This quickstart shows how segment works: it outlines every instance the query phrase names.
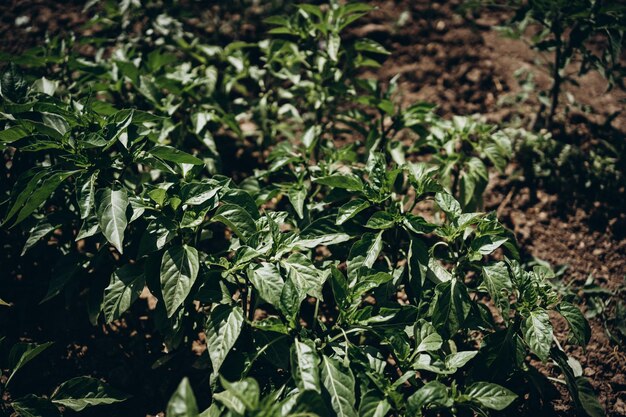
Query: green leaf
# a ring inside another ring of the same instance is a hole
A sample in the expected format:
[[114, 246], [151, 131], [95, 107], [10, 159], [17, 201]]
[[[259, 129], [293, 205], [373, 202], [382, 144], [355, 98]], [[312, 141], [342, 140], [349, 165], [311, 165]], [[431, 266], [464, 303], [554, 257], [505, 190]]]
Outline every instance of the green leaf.
[[290, 188], [288, 192], [288, 197], [296, 212], [296, 213], [300, 219], [304, 219], [304, 206], [306, 199], [307, 194], [307, 190], [303, 188]]
[[338, 417], [357, 417], [357, 413], [355, 409], [355, 379], [351, 369], [343, 365], [339, 360], [323, 355], [321, 372], [323, 385], [326, 391], [329, 393], [332, 407]]
[[33, 246], [40, 241], [40, 239], [44, 237], [55, 230], [61, 226], [58, 224], [52, 224], [45, 220], [43, 220], [30, 230], [28, 238], [21, 253], [22, 256]]
[[558, 310], [567, 321], [570, 327], [572, 339], [578, 344], [585, 347], [588, 344], [591, 337], [591, 330], [588, 322], [578, 307], [566, 301], [562, 301], [558, 306]]
[[384, 398], [382, 394], [375, 390], [371, 390], [366, 392], [361, 399], [358, 412], [359, 417], [383, 417], [387, 416], [391, 408], [391, 406], [388, 401]]
[[157, 145], [152, 148], [149, 152], [150, 154], [166, 161], [182, 164], [202, 165], [205, 163], [196, 157], [173, 147], [169, 146], [161, 145]]
[[317, 178], [314, 181], [319, 184], [326, 185], [333, 188], [338, 188], [345, 189], [349, 191], [362, 191], [364, 186], [362, 181], [357, 177], [353, 175], [344, 175], [336, 174], [333, 175]]
[[214, 221], [221, 222], [227, 226], [245, 243], [252, 235], [256, 233], [256, 225], [254, 220], [250, 214], [241, 206], [233, 204], [225, 204], [220, 206], [212, 220]]
[[12, 371], [7, 380], [6, 385], [8, 386], [14, 375], [25, 365], [53, 344], [53, 342], [47, 342], [39, 345], [32, 343], [19, 343], [13, 346], [10, 353], [10, 360], [9, 367]]
[[472, 359], [478, 354], [478, 351], [462, 351], [460, 352], [456, 352], [452, 353], [446, 357], [445, 361], [446, 367], [450, 370], [454, 370], [460, 368], [464, 366]]
[[483, 280], [480, 288], [486, 289], [494, 303], [500, 308], [502, 312], [508, 311], [509, 303], [509, 296], [512, 292], [513, 288], [508, 269], [504, 262], [498, 262], [491, 265], [483, 266], [482, 271], [482, 276]]
[[277, 266], [270, 263], [262, 262], [262, 264], [251, 266], [248, 271], [248, 277], [262, 298], [274, 306], [279, 307], [281, 294], [284, 284], [283, 279]]
[[471, 302], [465, 285], [453, 278], [452, 280], [437, 285], [436, 290], [438, 294], [433, 313], [433, 325], [443, 334], [447, 337], [453, 336], [463, 325], [468, 315], [471, 308]]
[[357, 214], [370, 206], [369, 202], [365, 200], [357, 198], [357, 199], [352, 200], [340, 207], [337, 215], [336, 224], [340, 225], [357, 215]]
[[407, 410], [413, 415], [421, 416], [423, 408], [428, 406], [443, 407], [448, 407], [452, 406], [453, 402], [448, 393], [447, 387], [438, 381], [431, 381], [427, 383], [408, 398], [407, 403]]
[[332, 61], [337, 62], [338, 58], [341, 40], [340, 36], [336, 33], [331, 33], [328, 38], [327, 51], [329, 56]]
[[241, 331], [244, 321], [243, 313], [240, 307], [236, 306], [231, 306], [222, 304], [215, 307], [212, 311], [206, 325], [207, 348], [213, 368], [213, 374], [216, 375], [220, 369], [225, 359], [237, 340]]
[[299, 295], [300, 301], [308, 294], [317, 298], [324, 299], [321, 292], [324, 282], [328, 275], [320, 272], [306, 256], [300, 253], [293, 253], [290, 257], [281, 262], [287, 270], [290, 278], [294, 284]]
[[482, 406], [491, 409], [499, 411], [503, 410], [509, 406], [517, 397], [517, 395], [509, 390], [497, 384], [485, 382], [476, 382], [468, 387], [464, 393], [473, 401], [476, 402]]
[[22, 397], [12, 402], [11, 405], [16, 412], [22, 417], [60, 417], [61, 414], [58, 408], [48, 399], [36, 396], [32, 394], [29, 394], [24, 397]]
[[292, 350], [292, 373], [299, 389], [303, 391], [309, 390], [321, 393], [320, 379], [319, 372], [320, 360], [315, 346], [311, 340], [306, 340], [300, 341], [295, 338]]
[[576, 377], [576, 383], [580, 405], [587, 415], [591, 417], [603, 417], [607, 415], [605, 411], [599, 402], [593, 389], [586, 377]]
[[442, 346], [443, 340], [436, 330], [433, 325], [422, 319], [415, 325], [415, 335], [416, 351], [420, 353], [425, 352], [433, 352], [439, 350]]
[[384, 211], [380, 211], [371, 216], [367, 223], [366, 223], [365, 227], [373, 229], [388, 229], [394, 226], [396, 220], [394, 215], [388, 212]]
[[382, 45], [377, 42], [370, 39], [365, 38], [363, 39], [358, 39], [354, 44], [354, 48], [358, 51], [365, 52], [369, 52], [384, 55], [388, 55], [391, 53], [382, 46]]
[[0, 79], [0, 92], [3, 97], [16, 103], [22, 101], [26, 95], [28, 90], [28, 85], [16, 64], [11, 62], [9, 67], [2, 75]]
[[187, 297], [197, 277], [199, 269], [199, 260], [197, 250], [193, 247], [186, 245], [174, 246], [165, 251], [162, 258], [160, 273], [160, 280], [163, 297], [168, 317], [171, 317], [182, 304]]
[[21, 139], [29, 135], [29, 131], [24, 128], [25, 127], [19, 126], [14, 126], [0, 131], [0, 142], [5, 144], [12, 143]]
[[106, 323], [110, 323], [120, 317], [122, 313], [128, 310], [132, 304], [140, 295], [145, 285], [144, 268], [136, 264], [127, 264], [116, 270], [112, 275], [110, 283], [104, 290], [102, 309]]
[[414, 215], [410, 213], [407, 213], [404, 221], [404, 225], [410, 230], [415, 233], [420, 234], [426, 234], [430, 233], [436, 229], [437, 225], [427, 222], [423, 217]]
[[95, 196], [95, 184], [100, 171], [96, 170], [85, 179], [83, 175], [78, 181], [80, 185], [76, 187], [76, 195], [81, 219], [84, 219], [88, 217], [94, 204]]
[[553, 333], [547, 310], [539, 308], [530, 313], [528, 317], [523, 321], [522, 328], [525, 341], [527, 342], [532, 352], [538, 356], [542, 362], [546, 362], [548, 358], [552, 341], [552, 337]]
[[461, 214], [461, 207], [458, 201], [451, 195], [447, 193], [440, 192], [435, 195], [435, 201], [441, 210], [445, 213], [449, 215], [453, 219], [457, 217]]
[[17, 225], [26, 218], [50, 197], [50, 196], [65, 179], [80, 171], [77, 170], [73, 171], [67, 171], [41, 172], [33, 176], [31, 180], [23, 191], [24, 195], [15, 200], [14, 205], [12, 206], [3, 223], [4, 224], [17, 213], [13, 226]]
[[230, 383], [223, 378], [220, 378], [222, 386], [224, 386], [225, 391], [213, 395], [215, 399], [225, 405], [230, 410], [238, 415], [242, 415], [246, 414], [246, 411], [253, 411], [258, 408], [260, 389], [257, 382], [250, 377], [240, 381]]
[[350, 251], [348, 262], [348, 276], [350, 280], [354, 280], [360, 272], [362, 268], [368, 269], [372, 267], [379, 255], [383, 245], [382, 238], [382, 231], [376, 234], [372, 233], [367, 233], [363, 234], [360, 240], [354, 243]]
[[188, 379], [185, 377], [178, 386], [176, 390], [170, 398], [167, 406], [166, 413], [167, 417], [198, 417], [199, 412], [195, 396]]
[[128, 207], [128, 198], [127, 191], [123, 189], [114, 190], [110, 189], [101, 189], [96, 194], [96, 212], [100, 228], [107, 241], [111, 243], [120, 253], [123, 253], [123, 247], [124, 233], [127, 223], [126, 211]]
[[150, 222], [143, 233], [139, 242], [138, 255], [140, 257], [162, 249], [169, 242], [176, 236], [176, 224], [167, 218], [163, 217], [164, 218], [158, 218]]
[[86, 377], [77, 377], [67, 381], [60, 385], [51, 397], [51, 401], [56, 404], [61, 405], [74, 411], [81, 411], [86, 408], [93, 406], [111, 404], [125, 401], [130, 397], [95, 378], [84, 376]]

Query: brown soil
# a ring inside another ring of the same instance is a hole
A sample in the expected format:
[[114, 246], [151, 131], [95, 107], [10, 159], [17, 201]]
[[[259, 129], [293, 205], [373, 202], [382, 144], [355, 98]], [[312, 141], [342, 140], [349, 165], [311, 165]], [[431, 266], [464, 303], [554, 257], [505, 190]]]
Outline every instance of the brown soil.
[[[498, 100], [505, 95], [521, 90], [512, 72], [522, 67], [537, 73], [536, 82], [545, 88], [550, 80], [535, 63], [537, 54], [521, 41], [501, 38], [492, 28], [507, 17], [499, 13], [489, 13], [474, 21], [454, 13], [459, 1], [373, 1], [379, 8], [357, 27], [353, 28], [349, 36], [368, 36], [384, 44], [393, 54], [374, 75], [385, 81], [399, 73], [405, 103], [421, 100], [437, 103], [441, 115], [482, 113], [491, 121], [501, 123], [510, 120], [515, 114], [513, 109], [498, 106]], [[623, 232], [616, 229], [615, 224], [622, 225], [618, 218], [609, 218], [604, 222], [596, 222], [593, 206], [573, 204], [560, 198], [558, 193], [539, 191], [537, 202], [533, 202], [528, 189], [510, 181], [505, 176], [496, 176], [486, 195], [486, 208], [498, 211], [499, 216], [514, 232], [527, 256], [533, 256], [557, 265], [569, 265], [563, 280], [575, 287], [581, 286], [590, 274], [603, 287], [616, 291], [623, 285], [626, 274], [626, 240]], [[141, 364], [132, 365], [142, 353], [158, 351], [158, 347], [151, 345], [150, 337], [142, 332], [143, 318], [127, 325], [134, 330], [121, 329], [135, 341], [131, 350], [120, 356], [122, 348], [114, 339], [84, 337], [70, 357], [54, 363], [64, 366], [71, 362], [84, 372], [111, 376], [111, 368], [124, 380], [122, 384], [153, 382], [140, 391], [154, 391], [143, 400], [155, 399], [161, 393], [172, 389], [156, 381], [158, 372], [151, 369], [152, 355], [144, 356]], [[78, 28], [83, 21], [81, 2], [20, 1], [15, 0], [0, 4], [0, 51], [16, 52], [40, 42], [47, 30], [53, 33], [66, 32]], [[611, 343], [600, 320], [594, 319], [592, 323], [592, 340], [586, 352], [577, 348], [570, 353], [579, 360], [610, 416], [626, 416], [626, 352], [624, 347]], [[578, 102], [590, 106], [593, 111], [583, 117], [591, 123], [601, 124], [613, 113], [624, 108], [620, 102], [626, 95], [618, 90], [605, 94], [606, 84], [598, 74], [590, 73], [580, 80], [581, 86], [570, 90]], [[566, 395], [552, 404], [557, 415], [574, 415], [570, 400]], [[622, 136], [626, 130], [626, 114], [611, 121], [611, 128]], [[522, 113], [530, 114], [536, 112], [536, 103], [531, 101], [522, 107]], [[28, 16], [28, 21], [23, 19], [16, 26], [16, 18]], [[175, 367], [179, 358], [174, 358], [169, 367]], [[137, 318], [144, 312], [138, 307]], [[616, 215], [623, 220], [623, 213]]]

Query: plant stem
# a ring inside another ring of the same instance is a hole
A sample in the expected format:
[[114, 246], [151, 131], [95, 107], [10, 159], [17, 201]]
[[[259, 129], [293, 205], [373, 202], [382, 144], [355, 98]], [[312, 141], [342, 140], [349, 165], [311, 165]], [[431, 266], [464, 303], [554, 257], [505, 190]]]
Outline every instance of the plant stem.
[[562, 62], [562, 55], [563, 41], [562, 43], [560, 24], [556, 21], [555, 21], [552, 29], [555, 37], [556, 43], [555, 57], [553, 71], [553, 83], [550, 94], [551, 96], [551, 101], [549, 113], [546, 120], [546, 124], [549, 131], [552, 127], [554, 118], [559, 101], [560, 89], [562, 81], [560, 73]]

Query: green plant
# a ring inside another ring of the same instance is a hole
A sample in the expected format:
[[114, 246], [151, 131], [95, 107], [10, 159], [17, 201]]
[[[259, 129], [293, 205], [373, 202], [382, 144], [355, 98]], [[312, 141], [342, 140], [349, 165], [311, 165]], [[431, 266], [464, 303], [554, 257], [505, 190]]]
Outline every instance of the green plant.
[[[343, 42], [341, 30], [370, 9], [362, 4], [299, 5], [292, 16], [269, 18], [272, 37], [254, 44], [235, 43], [219, 48], [184, 43], [184, 34], [163, 35], [164, 48], [137, 52], [125, 37], [111, 59], [87, 61], [72, 54], [31, 54], [16, 62], [31, 67], [25, 76], [13, 65], [2, 78], [2, 126], [0, 138], [8, 163], [3, 233], [12, 238], [4, 257], [21, 274], [41, 252], [55, 260], [43, 302], [63, 294], [70, 308], [81, 311], [77, 300], [86, 299], [86, 313], [93, 324], [109, 325], [122, 319], [146, 287], [157, 302], [151, 319], [168, 352], [188, 349], [202, 332], [206, 337], [205, 361], [195, 365], [206, 373], [212, 392], [210, 408], [200, 414], [188, 380], [183, 381], [168, 404], [168, 415], [325, 415], [357, 416], [488, 413], [525, 406], [515, 399], [528, 394], [539, 402], [548, 382], [527, 359], [529, 354], [543, 362], [555, 361], [562, 370], [575, 403], [592, 417], [602, 413], [585, 379], [573, 371], [553, 334], [549, 313], [560, 313], [570, 325], [570, 341], [585, 346], [591, 332], [582, 312], [551, 289], [549, 268], [522, 269], [515, 241], [493, 214], [478, 211], [490, 164], [502, 169], [510, 143], [491, 127], [465, 117], [446, 122], [432, 115], [432, 106], [420, 103], [404, 108], [394, 102], [395, 80], [386, 85], [358, 77], [358, 70], [388, 53], [374, 41]], [[229, 151], [216, 138], [221, 135], [232, 140], [237, 148], [263, 153], [255, 165], [221, 171]], [[170, 53], [183, 61], [174, 66]], [[6, 302], [25, 302], [2, 295]], [[182, 50], [172, 51], [172, 40]]]
[[[71, 379], [60, 384], [49, 397], [38, 396], [33, 394], [29, 394], [25, 396], [11, 401], [10, 406], [21, 416], [34, 416], [38, 415], [55, 416], [60, 416], [59, 407], [76, 411], [81, 411], [89, 407], [123, 402], [129, 397], [94, 378], [85, 376]], [[52, 341], [38, 345], [33, 343], [26, 343], [20, 342], [11, 346], [6, 357], [2, 357], [3, 367], [9, 369], [8, 378], [0, 386], [0, 393], [6, 391], [16, 373], [51, 346]], [[4, 350], [5, 338], [0, 336], [0, 348]], [[3, 404], [2, 409], [7, 412]]]
[[598, 70], [607, 80], [611, 89], [615, 84], [623, 88], [622, 81], [624, 70], [620, 62], [620, 57], [623, 46], [625, 7], [614, 2], [598, 0], [556, 1], [541, 0], [519, 1], [515, 0], [506, 3], [515, 10], [515, 15], [504, 30], [505, 34], [518, 38], [525, 38], [528, 32], [532, 32], [529, 38], [533, 47], [540, 51], [553, 53], [551, 61], [546, 65], [552, 79], [552, 84], [548, 92], [538, 96], [541, 106], [537, 120], [549, 129], [553, 126], [554, 119], [558, 109], [563, 88], [568, 83], [577, 84], [574, 74], [567, 73], [567, 66], [579, 59], [578, 77], [592, 70]]

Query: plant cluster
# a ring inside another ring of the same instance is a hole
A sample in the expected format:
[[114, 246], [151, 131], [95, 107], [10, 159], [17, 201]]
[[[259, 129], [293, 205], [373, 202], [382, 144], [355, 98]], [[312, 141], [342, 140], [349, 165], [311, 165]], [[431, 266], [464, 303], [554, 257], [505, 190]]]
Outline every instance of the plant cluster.
[[[363, 68], [375, 66], [389, 52], [370, 39], [343, 40], [340, 32], [371, 9], [362, 3], [324, 5], [298, 5], [292, 15], [268, 18], [269, 36], [258, 42], [212, 46], [188, 35], [176, 19], [160, 13], [145, 30], [147, 37], [102, 40], [102, 48], [92, 56], [83, 56], [70, 44], [58, 40], [14, 59], [1, 78], [1, 137], [5, 163], [3, 234], [5, 241], [2, 299], [7, 303], [27, 302], [10, 294], [10, 282], [46, 257], [52, 269], [43, 303], [63, 295], [69, 305], [96, 325], [119, 322], [146, 287], [157, 302], [151, 319], [168, 352], [186, 349], [204, 333], [206, 344], [204, 368], [211, 391], [211, 407], [200, 413], [188, 380], [184, 379], [167, 406], [167, 416], [316, 416], [457, 415], [483, 415], [524, 406], [518, 398], [531, 397], [530, 408], [547, 396], [549, 382], [532, 361], [555, 362], [578, 409], [593, 417], [603, 414], [590, 385], [556, 340], [550, 316], [559, 313], [569, 325], [569, 341], [584, 347], [590, 339], [590, 326], [576, 306], [560, 297], [550, 284], [551, 271], [545, 267], [522, 268], [515, 240], [494, 214], [479, 211], [490, 168], [502, 169], [512, 146], [506, 134], [468, 117], [440, 120], [429, 104], [419, 103], [406, 107], [397, 104], [395, 79], [385, 85], [359, 76]], [[88, 406], [123, 401], [125, 396], [95, 378], [79, 377], [64, 383], [50, 396], [29, 396], [12, 401], [13, 410], [24, 416], [60, 413], [56, 406], [79, 411]], [[4, 367], [15, 372], [49, 345], [17, 343]], [[116, 28], [132, 12], [131, 6], [108, 21]]]
[[[568, 84], [577, 85], [576, 76], [580, 76], [594, 70], [602, 74], [608, 82], [609, 89], [616, 85], [624, 89], [623, 78], [626, 73], [620, 59], [624, 41], [624, 27], [623, 22], [626, 16], [626, 6], [614, 2], [597, 0], [558, 1], [542, 0], [512, 0], [500, 4], [514, 9], [514, 16], [503, 29], [503, 33], [511, 37], [528, 40], [533, 48], [541, 52], [549, 52], [550, 56], [545, 65], [552, 81], [549, 91], [541, 92], [538, 96], [541, 106], [535, 127], [540, 126], [552, 127], [560, 104], [563, 87]], [[568, 72], [568, 66], [574, 63], [579, 66], [577, 72]]]

